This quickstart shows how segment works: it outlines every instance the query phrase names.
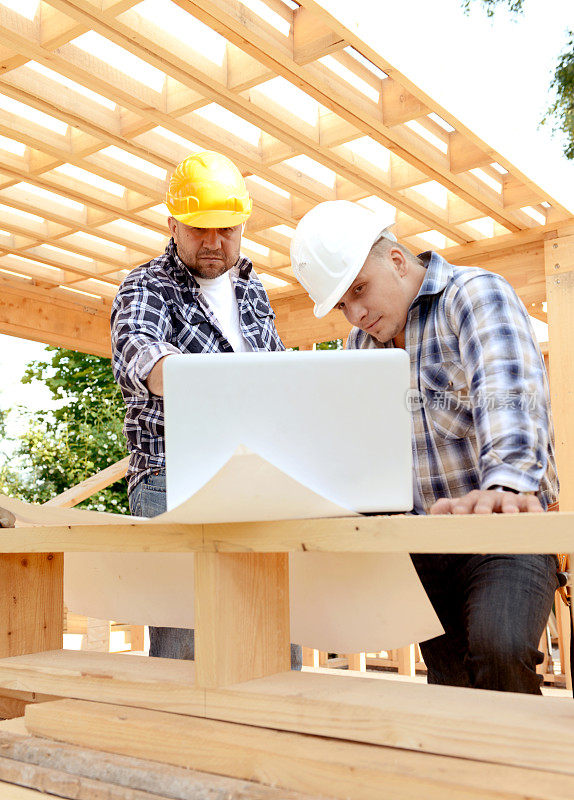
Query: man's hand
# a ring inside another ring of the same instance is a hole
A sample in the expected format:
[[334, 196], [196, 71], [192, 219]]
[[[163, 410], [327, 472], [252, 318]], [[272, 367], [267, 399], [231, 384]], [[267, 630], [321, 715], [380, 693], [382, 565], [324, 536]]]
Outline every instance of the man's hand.
[[539, 500], [534, 494], [516, 494], [510, 491], [482, 490], [474, 490], [459, 498], [453, 499], [442, 498], [436, 501], [430, 509], [430, 514], [481, 514], [504, 513], [535, 512], [544, 512]]
[[0, 527], [4, 528], [15, 527], [15, 518], [13, 514], [9, 511], [0, 507]]

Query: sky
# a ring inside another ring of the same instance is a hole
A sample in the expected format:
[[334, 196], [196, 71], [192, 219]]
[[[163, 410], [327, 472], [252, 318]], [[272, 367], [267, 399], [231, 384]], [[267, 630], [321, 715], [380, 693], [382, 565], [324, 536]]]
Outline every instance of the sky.
[[513, 15], [501, 5], [493, 18], [488, 18], [481, 2], [474, 0], [469, 14], [464, 13], [461, 0], [407, 0], [377, 3], [372, 0], [319, 0], [321, 4], [432, 98], [574, 213], [574, 161], [567, 161], [563, 155], [563, 136], [552, 136], [550, 125], [539, 126], [550, 102], [550, 84], [558, 56], [565, 48], [568, 28], [574, 30], [574, 0], [525, 0], [523, 15]]
[[[375, 49], [396, 68], [574, 213], [574, 162], [568, 162], [562, 154], [562, 138], [552, 136], [550, 126], [539, 126], [550, 100], [549, 87], [557, 57], [565, 46], [567, 28], [574, 28], [574, 0], [526, 0], [524, 14], [516, 17], [500, 7], [493, 19], [489, 19], [479, 3], [475, 2], [469, 14], [463, 14], [460, 0], [407, 0], [377, 3], [372, 0], [320, 0], [321, 4]], [[21, 385], [20, 380], [27, 362], [44, 357], [45, 345], [0, 335], [0, 409], [22, 404], [31, 410], [49, 407], [52, 399], [43, 385]], [[15, 436], [23, 427], [17, 413], [10, 417], [9, 432]], [[546, 325], [535, 321], [540, 340], [547, 340]]]

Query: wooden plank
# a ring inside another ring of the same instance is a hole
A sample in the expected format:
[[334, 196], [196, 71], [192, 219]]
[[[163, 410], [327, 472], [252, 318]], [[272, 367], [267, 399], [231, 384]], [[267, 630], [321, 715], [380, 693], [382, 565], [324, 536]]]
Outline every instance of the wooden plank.
[[[222, 689], [198, 690], [181, 677], [192, 675], [193, 665], [166, 659], [147, 659], [116, 655], [72, 653], [38, 654], [0, 661], [0, 685], [16, 684], [29, 690], [119, 705], [174, 712], [180, 715], [198, 717], [406, 749], [574, 774], [574, 743], [571, 732], [574, 721], [574, 707], [562, 699], [420, 684], [375, 677], [360, 677], [337, 669], [325, 674], [291, 671]], [[27, 715], [50, 705], [28, 706]]]
[[[32, 732], [88, 747], [251, 780], [259, 781], [292, 790], [328, 795], [346, 800], [370, 800], [374, 797], [441, 799], [445, 798], [554, 798], [572, 788], [572, 777], [540, 769], [524, 769], [412, 752], [279, 731], [263, 730], [247, 726], [185, 717], [133, 708], [127, 709], [102, 704], [65, 700], [48, 705], [29, 708], [25, 722]], [[568, 773], [572, 765], [564, 765]]]
[[572, 343], [574, 339], [574, 318], [572, 311], [574, 304], [574, 236], [567, 236], [546, 242], [544, 251], [547, 295], [547, 311], [549, 327], [549, 358], [552, 407], [556, 433], [556, 452], [561, 486], [560, 493], [560, 508], [565, 511], [574, 510], [574, 460], [572, 456], [574, 449], [574, 416], [571, 411], [574, 406], [574, 373], [572, 367]]
[[[356, 653], [354, 654], [347, 654], [348, 666], [348, 670], [366, 672], [366, 653]], [[315, 667], [315, 664], [311, 665]]]
[[483, 149], [470, 140], [458, 131], [454, 131], [450, 134], [449, 147], [450, 170], [454, 173], [461, 173], [473, 168], [484, 166], [493, 162], [496, 157], [494, 152], [490, 149]]
[[81, 552], [149, 552], [278, 553], [313, 551], [322, 552], [368, 552], [535, 553], [540, 552], [542, 534], [547, 552], [570, 552], [574, 544], [574, 512], [553, 512], [542, 516], [538, 514], [508, 514], [460, 516], [406, 516], [400, 515], [264, 522], [194, 525], [158, 523], [152, 519], [115, 524], [25, 527], [3, 530], [0, 547], [4, 553]]
[[24, 715], [26, 706], [30, 703], [43, 702], [48, 702], [58, 698], [51, 695], [45, 695], [13, 689], [0, 689], [0, 719], [9, 720], [20, 718]]
[[18, 786], [0, 781], [0, 793], [3, 800], [45, 800], [46, 796], [44, 792]]
[[196, 685], [203, 687], [217, 687], [236, 683], [289, 669], [289, 585], [288, 556], [284, 554], [238, 554], [198, 553], [195, 559], [196, 669]]
[[[544, 251], [547, 295], [547, 311], [549, 327], [549, 357], [551, 397], [556, 439], [556, 456], [560, 485], [559, 506], [565, 511], [574, 510], [574, 423], [572, 411], [574, 399], [574, 374], [572, 368], [572, 343], [574, 339], [574, 318], [572, 311], [574, 300], [574, 235], [546, 242]], [[562, 666], [566, 679], [567, 687], [572, 691], [572, 680], [570, 658], [570, 627], [567, 613], [561, 613], [561, 622], [564, 660]], [[574, 547], [556, 551], [570, 553], [570, 565], [574, 564]]]
[[539, 203], [544, 199], [540, 191], [538, 191], [530, 185], [522, 181], [513, 174], [509, 173], [503, 176], [503, 198], [504, 206], [508, 208], [518, 208], [529, 205], [535, 205]]
[[293, 347], [329, 341], [340, 338], [346, 340], [351, 327], [341, 312], [335, 312], [322, 319], [315, 318], [313, 312], [313, 304], [302, 291], [298, 294], [282, 298], [272, 297], [271, 301], [276, 314], [276, 326], [282, 340], [287, 347]]
[[24, 656], [0, 659], [0, 687], [2, 691], [15, 689], [47, 695], [99, 700], [116, 704], [126, 704], [172, 711], [180, 709], [185, 713], [202, 716], [204, 709], [204, 691], [195, 688], [195, 664], [191, 661], [157, 658], [143, 658], [126, 655], [85, 651], [59, 650]]
[[63, 553], [51, 553], [35, 555], [23, 554], [0, 555], [0, 585], [4, 589], [0, 594], [0, 658], [60, 648], [63, 640]]
[[110, 485], [121, 479], [126, 475], [129, 462], [129, 456], [115, 463], [114, 463], [73, 487], [54, 497], [45, 504], [46, 506], [67, 508], [75, 506], [84, 500]]
[[382, 81], [381, 88], [381, 92], [383, 119], [384, 124], [388, 126], [398, 125], [410, 120], [423, 116], [429, 113], [430, 109], [422, 103], [416, 97], [406, 90], [404, 86], [391, 78], [387, 78]]
[[324, 23], [322, 19], [312, 12], [300, 5], [293, 14], [293, 57], [296, 63], [305, 64], [342, 49], [346, 46], [345, 40]]
[[0, 333], [109, 357], [110, 351], [109, 312], [103, 308], [95, 309], [90, 298], [85, 297], [85, 302], [76, 303], [53, 297], [44, 292], [35, 293], [33, 287], [19, 288], [3, 285], [0, 295]]
[[0, 779], [43, 790], [49, 794], [81, 800], [166, 800], [225, 800], [312, 800], [307, 795], [270, 788], [256, 784], [118, 755], [83, 749], [51, 740], [40, 739], [24, 735], [16, 736], [7, 734], [2, 730], [0, 734]]

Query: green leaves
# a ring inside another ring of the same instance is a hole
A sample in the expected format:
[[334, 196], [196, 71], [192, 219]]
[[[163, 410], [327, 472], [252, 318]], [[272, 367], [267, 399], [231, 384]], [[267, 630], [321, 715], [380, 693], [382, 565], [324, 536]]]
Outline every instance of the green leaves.
[[[560, 131], [566, 135], [566, 141], [564, 147], [564, 153], [567, 159], [574, 159], [574, 31], [570, 30], [566, 33], [567, 41], [564, 50], [558, 57], [555, 73], [549, 88], [553, 90], [555, 98], [542, 121], [543, 124], [550, 123], [555, 132]], [[468, 12], [473, 2], [480, 2], [485, 9], [488, 16], [493, 17], [496, 10], [500, 5], [507, 6], [511, 12], [519, 14], [523, 12], [524, 0], [461, 0], [463, 9]]]
[[574, 32], [569, 30], [568, 35], [569, 39], [564, 50], [559, 58], [555, 74], [550, 86], [555, 92], [555, 101], [550, 107], [544, 120], [545, 123], [551, 117], [554, 121], [554, 129], [563, 131], [567, 137], [564, 153], [568, 159], [574, 159]]
[[[13, 462], [0, 470], [0, 486], [3, 491], [33, 502], [44, 502], [124, 457], [127, 453], [123, 432], [124, 404], [119, 389], [114, 380], [109, 359], [68, 350], [49, 347], [52, 359], [29, 364], [22, 380], [27, 384], [37, 379], [47, 386], [58, 405], [54, 410], [43, 410], [29, 416], [28, 430], [21, 436]], [[126, 481], [121, 480], [83, 502], [80, 507], [128, 513]]]

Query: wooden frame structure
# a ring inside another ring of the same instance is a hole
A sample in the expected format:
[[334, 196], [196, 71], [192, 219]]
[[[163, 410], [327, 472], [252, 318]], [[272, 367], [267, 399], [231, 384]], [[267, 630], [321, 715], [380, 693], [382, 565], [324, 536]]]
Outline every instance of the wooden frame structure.
[[229, 154], [245, 173], [256, 207], [247, 228], [244, 247], [269, 290], [285, 344], [304, 346], [345, 335], [349, 326], [335, 313], [318, 323], [289, 266], [289, 242], [298, 219], [318, 201], [337, 198], [355, 199], [375, 208], [389, 202], [396, 210], [396, 234], [414, 250], [436, 249], [458, 265], [478, 263], [503, 274], [512, 283], [533, 315], [546, 320], [544, 243], [574, 233], [573, 215], [429, 97], [313, 0], [66, 0], [33, 0], [27, 17], [0, 4], [0, 331], [102, 354], [109, 354], [108, 316], [111, 301], [126, 271], [161, 252], [167, 234], [163, 202], [166, 175], [191, 149], [208, 147]]
[[[299, 218], [319, 200], [342, 198], [397, 208], [396, 233], [412, 250], [436, 249], [456, 264], [478, 264], [507, 276], [533, 315], [550, 323], [549, 356], [561, 489], [561, 512], [540, 517], [440, 518], [375, 518], [233, 525], [158, 526], [151, 521], [114, 526], [43, 527], [2, 532], [1, 583], [11, 589], [0, 597], [0, 691], [16, 701], [67, 699], [27, 706], [28, 729], [40, 735], [122, 753], [278, 784], [287, 792], [370, 799], [391, 792], [396, 798], [556, 798], [572, 794], [572, 710], [561, 701], [385, 683], [371, 679], [288, 673], [288, 605], [287, 554], [290, 550], [501, 552], [574, 551], [573, 372], [574, 216], [312, 0], [40, 0], [27, 16], [0, 4], [0, 331], [104, 355], [109, 354], [108, 316], [111, 300], [126, 271], [161, 252], [167, 234], [162, 203], [166, 173], [194, 147], [219, 149], [235, 160], [245, 175], [256, 204], [243, 247], [267, 285], [285, 344], [303, 347], [345, 335], [348, 325], [335, 314], [317, 322], [289, 267], [289, 239]], [[61, 648], [63, 551], [196, 551], [197, 665], [89, 653], [63, 654]], [[7, 787], [0, 764], [2, 797], [25, 797]], [[77, 490], [62, 500], [69, 506], [78, 501]]]
[[[288, 551], [384, 552], [477, 552], [539, 551], [541, 519], [538, 515], [469, 517], [463, 526], [457, 517], [379, 517], [234, 524], [160, 525], [152, 520], [115, 525], [45, 526], [6, 531], [1, 540], [3, 577], [13, 589], [14, 603], [9, 632], [4, 628], [0, 646], [15, 654], [15, 646], [29, 653], [0, 659], [1, 690], [27, 696], [26, 725], [28, 733], [83, 747], [267, 783], [291, 791], [362, 800], [393, 790], [400, 798], [555, 798], [568, 795], [573, 783], [572, 706], [562, 700], [340, 676], [289, 672], [288, 587]], [[61, 635], [61, 551], [196, 552], [196, 663], [60, 650], [38, 653]], [[572, 549], [572, 513], [560, 512], [544, 517], [545, 540], [550, 551]], [[48, 559], [53, 570], [38, 569], [35, 587], [14, 577]], [[45, 631], [30, 618], [29, 602], [39, 592]]]

